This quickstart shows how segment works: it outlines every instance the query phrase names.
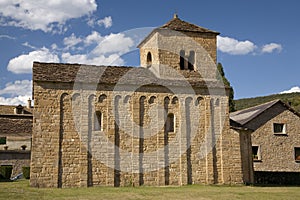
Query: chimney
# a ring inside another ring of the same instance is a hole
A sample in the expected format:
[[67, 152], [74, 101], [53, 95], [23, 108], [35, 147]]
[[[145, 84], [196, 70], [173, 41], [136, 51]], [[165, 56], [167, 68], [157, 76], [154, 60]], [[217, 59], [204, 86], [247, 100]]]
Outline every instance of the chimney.
[[31, 103], [32, 105], [32, 101], [29, 97], [27, 107], [29, 110], [32, 106]]

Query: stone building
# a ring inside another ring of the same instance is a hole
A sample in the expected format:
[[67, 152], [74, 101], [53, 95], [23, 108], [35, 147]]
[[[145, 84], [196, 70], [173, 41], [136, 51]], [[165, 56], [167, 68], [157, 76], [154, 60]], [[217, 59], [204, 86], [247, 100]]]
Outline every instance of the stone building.
[[183, 21], [175, 15], [173, 19], [161, 27], [155, 29], [139, 44], [141, 67], [96, 66], [75, 64], [43, 63], [33, 62], [33, 97], [35, 102], [33, 124], [31, 168], [30, 185], [36, 187], [83, 187], [97, 185], [116, 186], [165, 185], [208, 184], [225, 184], [242, 183], [242, 172], [239, 133], [230, 133], [228, 102], [228, 94], [229, 88], [225, 87], [218, 77], [216, 66], [216, 37], [219, 33]]
[[244, 179], [247, 182], [262, 184], [300, 184], [300, 114], [280, 100], [276, 100], [260, 105], [231, 113], [230, 114], [231, 124], [234, 130], [241, 134], [241, 147], [242, 151]]
[[32, 121], [33, 117], [32, 112], [31, 102], [29, 99], [29, 104], [26, 108], [20, 105], [16, 106], [0, 105], [0, 165], [12, 165], [13, 167], [12, 176], [22, 172], [22, 166], [30, 166], [30, 151], [31, 147]]

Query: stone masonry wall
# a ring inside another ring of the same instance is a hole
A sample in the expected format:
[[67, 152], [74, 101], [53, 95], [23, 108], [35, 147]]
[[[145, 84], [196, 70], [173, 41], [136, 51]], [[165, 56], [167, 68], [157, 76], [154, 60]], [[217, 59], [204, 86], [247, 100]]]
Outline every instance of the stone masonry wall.
[[189, 72], [189, 75], [193, 75], [192, 77], [196, 80], [201, 80], [198, 78], [205, 78], [205, 80], [211, 80], [216, 78], [216, 35], [193, 33], [184, 33], [172, 31], [172, 36], [161, 33], [156, 33], [149, 41], [144, 44], [140, 50], [140, 54], [141, 66], [147, 67], [147, 56], [150, 51], [152, 58], [152, 66], [155, 70], [155, 71], [159, 72], [160, 76], [170, 78], [170, 70], [164, 73], [166, 66], [176, 70], [182, 74], [186, 78], [188, 78], [185, 70], [180, 70], [180, 51], [184, 50], [187, 58], [190, 51], [195, 51], [195, 58], [194, 69], [198, 73]]
[[32, 122], [32, 116], [25, 116], [7, 115], [3, 115], [1, 116], [0, 117], [0, 137], [6, 137], [6, 144], [4, 144], [0, 145], [0, 150], [4, 150], [4, 146], [8, 146], [8, 150], [20, 150], [22, 145], [27, 145], [26, 150], [30, 150], [31, 146], [31, 142]]
[[[294, 147], [300, 147], [300, 141], [299, 137], [300, 131], [300, 118], [292, 112], [287, 109], [280, 104], [276, 104], [274, 108], [272, 108], [272, 112], [277, 113], [275, 117], [268, 121], [262, 126], [255, 131], [252, 135], [252, 145], [256, 145], [259, 146], [259, 152], [260, 156], [258, 161], [254, 161], [254, 171], [285, 172], [300, 172], [300, 163], [295, 161], [295, 156]], [[273, 123], [282, 123], [286, 125], [286, 134], [274, 134], [273, 129]], [[256, 123], [259, 123], [265, 119], [271, 113], [267, 113], [262, 115], [258, 118]]]
[[[145, 87], [135, 91], [113, 91], [114, 86], [102, 84], [98, 86], [97, 91], [93, 91], [91, 86], [82, 84], [82, 88], [78, 90], [73, 90], [73, 84], [67, 83], [34, 82], [34, 94], [35, 104], [33, 134], [32, 139], [31, 176], [30, 185], [37, 187], [73, 187], [99, 185], [117, 186], [140, 185], [163, 185], [212, 184], [217, 183], [222, 184], [242, 183], [241, 162], [239, 140], [239, 135], [230, 133], [229, 129], [228, 108], [228, 100], [227, 96], [205, 95], [173, 94], [158, 86], [151, 89]], [[174, 130], [169, 130], [170, 124], [165, 122], [169, 114], [174, 114]], [[156, 93], [148, 92], [152, 90]]]
[[22, 167], [26, 167], [30, 166], [30, 151], [26, 150], [0, 150], [0, 165], [12, 165], [13, 167], [13, 169], [11, 177], [13, 177], [20, 173], [22, 173]]

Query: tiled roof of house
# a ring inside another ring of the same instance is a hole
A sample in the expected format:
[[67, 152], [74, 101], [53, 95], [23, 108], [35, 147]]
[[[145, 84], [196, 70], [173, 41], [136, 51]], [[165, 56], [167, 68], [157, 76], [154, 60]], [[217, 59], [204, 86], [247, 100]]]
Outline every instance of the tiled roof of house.
[[[32, 112], [32, 108], [30, 108], [24, 107], [20, 105], [16, 106], [8, 105], [0, 105], [0, 136], [9, 136], [20, 137], [25, 139], [31, 137], [32, 129], [32, 123], [33, 117]], [[15, 114], [15, 107], [22, 108], [22, 114]]]
[[75, 83], [73, 82], [95, 83], [116, 84], [120, 83], [138, 85], [153, 85], [176, 86], [184, 86], [188, 83], [192, 86], [196, 87], [215, 88], [224, 88], [224, 86], [221, 82], [217, 81], [211, 81], [211, 82], [200, 80], [197, 72], [192, 72], [188, 73], [187, 79], [163, 79], [156, 76], [149, 70], [141, 67], [128, 67], [106, 66], [82, 65], [76, 64], [48, 63], [34, 62], [33, 67], [33, 81], [56, 82]]
[[281, 104], [289, 110], [300, 117], [300, 114], [297, 112], [292, 108], [291, 107], [280, 100], [275, 100], [269, 102], [252, 107], [241, 110], [234, 112], [230, 113], [230, 119], [236, 123], [242, 126], [249, 122], [264, 112], [272, 107], [276, 104]]
[[174, 18], [159, 28], [165, 28], [177, 31], [186, 31], [193, 32], [210, 33], [219, 34], [219, 33], [202, 27], [192, 24], [182, 20], [176, 15], [174, 15]]
[[[0, 105], [0, 115], [18, 115], [16, 114], [15, 113], [15, 108], [18, 106], [8, 105]], [[27, 107], [23, 107], [24, 113], [22, 114], [28, 115], [32, 115], [32, 109], [28, 109]]]

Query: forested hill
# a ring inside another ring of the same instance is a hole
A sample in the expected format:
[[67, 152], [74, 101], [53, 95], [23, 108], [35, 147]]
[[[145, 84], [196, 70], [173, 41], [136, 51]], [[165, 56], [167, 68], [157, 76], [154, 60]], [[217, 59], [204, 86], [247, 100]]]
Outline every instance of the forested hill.
[[266, 96], [251, 98], [249, 98], [234, 100], [235, 102], [235, 108], [236, 110], [240, 110], [246, 108], [247, 108], [261, 104], [274, 100], [279, 99], [286, 103], [291, 103], [291, 105], [296, 111], [300, 112], [300, 93], [288, 93], [286, 94], [277, 94]]

